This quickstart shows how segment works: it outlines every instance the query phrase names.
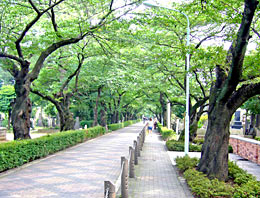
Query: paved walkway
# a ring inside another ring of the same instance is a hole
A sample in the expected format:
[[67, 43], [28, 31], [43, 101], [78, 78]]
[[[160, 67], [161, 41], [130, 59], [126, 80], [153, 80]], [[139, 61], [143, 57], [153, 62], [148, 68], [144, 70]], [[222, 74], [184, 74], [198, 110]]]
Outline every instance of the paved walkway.
[[0, 175], [0, 197], [3, 198], [58, 198], [79, 198], [83, 197], [88, 198], [100, 198], [104, 197], [104, 180], [116, 181], [116, 180], [120, 173], [120, 164], [121, 156], [128, 156], [128, 152], [129, 146], [133, 145], [133, 140], [136, 140], [139, 133], [143, 127], [143, 123], [139, 123], [86, 142], [46, 158], [29, 164], [19, 168]]
[[136, 177], [132, 179], [131, 177], [129, 180], [129, 197], [132, 198], [189, 198], [193, 197], [187, 187], [184, 181], [179, 180], [177, 175], [176, 170], [172, 165], [166, 149], [165, 142], [161, 140], [160, 135], [154, 130], [153, 133], [147, 136], [143, 147], [143, 151], [141, 151], [141, 156], [139, 159], [139, 164], [135, 167], [135, 171]]

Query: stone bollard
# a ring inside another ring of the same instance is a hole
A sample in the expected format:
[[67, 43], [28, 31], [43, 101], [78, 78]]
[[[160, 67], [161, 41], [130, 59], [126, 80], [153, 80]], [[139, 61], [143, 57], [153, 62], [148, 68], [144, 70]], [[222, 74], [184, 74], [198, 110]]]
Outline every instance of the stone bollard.
[[138, 150], [137, 154], [138, 152], [138, 157], [142, 156], [141, 155], [140, 150], [140, 137], [138, 135], [137, 140], [137, 152]]
[[0, 142], [2, 140], [3, 141], [4, 140], [5, 142], [6, 138], [6, 133], [7, 129], [4, 127], [0, 127]]
[[134, 157], [134, 164], [137, 165], [138, 165], [138, 149], [137, 142], [138, 141], [134, 140], [134, 154], [135, 152]]
[[125, 157], [121, 157], [121, 166], [122, 170], [121, 181], [121, 194], [122, 198], [128, 198], [128, 161]]
[[142, 133], [139, 134], [140, 140], [140, 151], [142, 151], [143, 144], [143, 140]]
[[130, 178], [134, 178], [135, 177], [134, 168], [134, 150], [130, 145], [129, 150], [130, 154], [129, 165], [129, 176]]
[[104, 184], [104, 198], [116, 198], [115, 186], [109, 181], [105, 181]]

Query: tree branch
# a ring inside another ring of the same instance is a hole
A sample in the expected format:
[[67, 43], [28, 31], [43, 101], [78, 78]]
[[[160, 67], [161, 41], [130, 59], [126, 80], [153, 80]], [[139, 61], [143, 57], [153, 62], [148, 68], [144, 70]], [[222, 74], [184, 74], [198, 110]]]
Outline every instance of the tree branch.
[[[61, 0], [59, 1], [48, 8], [41, 12], [39, 12], [39, 11], [35, 6], [32, 2], [29, 1], [31, 4], [33, 8], [37, 13], [37, 15], [32, 21], [28, 24], [27, 25], [20, 35], [18, 39], [15, 41], [17, 53], [18, 53], [19, 57], [23, 59], [23, 56], [20, 44], [23, 39], [24, 38], [26, 34], [30, 29], [41, 17], [41, 16], [49, 10], [56, 6], [62, 2], [66, 0]], [[38, 11], [38, 12], [35, 10], [37, 9]]]
[[246, 85], [243, 85], [243, 86], [233, 93], [230, 99], [227, 104], [227, 107], [232, 110], [233, 113], [245, 102], [250, 98], [256, 95], [260, 94], [260, 82], [258, 83]]
[[258, 4], [258, 0], [245, 0], [245, 4], [243, 16], [241, 24], [237, 35], [237, 39], [231, 44], [227, 58], [227, 64], [230, 68], [230, 69], [227, 80], [225, 82], [221, 91], [221, 93], [218, 99], [220, 101], [227, 101], [232, 92], [235, 91], [238, 84], [241, 78], [242, 74], [242, 68], [247, 45], [249, 38], [250, 28], [254, 15], [256, 9]]

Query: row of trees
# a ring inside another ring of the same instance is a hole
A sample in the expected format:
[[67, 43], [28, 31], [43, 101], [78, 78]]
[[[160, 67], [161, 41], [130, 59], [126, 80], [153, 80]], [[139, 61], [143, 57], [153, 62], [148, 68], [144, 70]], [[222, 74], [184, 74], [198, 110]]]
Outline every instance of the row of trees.
[[[186, 49], [186, 20], [182, 15], [169, 10], [145, 9], [140, 6], [141, 0], [124, 1], [120, 2], [104, 0], [89, 1], [81, 0], [44, 0], [37, 2], [16, 0], [11, 2], [3, 0], [0, 5], [3, 10], [0, 21], [0, 47], [0, 60], [1, 68], [11, 73], [15, 82], [16, 99], [12, 111], [12, 121], [15, 138], [29, 138], [29, 123], [32, 106], [30, 98], [32, 93], [50, 102], [58, 111], [61, 122], [61, 130], [71, 129], [74, 125], [73, 114], [85, 116], [85, 112], [92, 112], [90, 116], [94, 121], [94, 125], [118, 122], [122, 117], [128, 119], [148, 111], [160, 118], [165, 115], [167, 102], [170, 101], [177, 115], [183, 116], [185, 101], [185, 90], [186, 80], [185, 57], [188, 49], [191, 55], [190, 59], [191, 67], [189, 72], [191, 76], [190, 113], [190, 137], [195, 139], [198, 122], [202, 114], [207, 112], [209, 119], [208, 126], [199, 167], [201, 171], [209, 175], [223, 180], [227, 178], [227, 171], [229, 128], [231, 118], [234, 112], [248, 99], [260, 93], [259, 75], [260, 76], [258, 39], [259, 41], [258, 1], [254, 0], [203, 1], [195, 0], [183, 4], [171, 3], [173, 7], [189, 14], [191, 26], [191, 47]], [[255, 50], [248, 51], [246, 46], [251, 43], [257, 44]], [[228, 50], [223, 46], [227, 44], [231, 45]], [[210, 40], [215, 40], [215, 43], [208, 44]]]

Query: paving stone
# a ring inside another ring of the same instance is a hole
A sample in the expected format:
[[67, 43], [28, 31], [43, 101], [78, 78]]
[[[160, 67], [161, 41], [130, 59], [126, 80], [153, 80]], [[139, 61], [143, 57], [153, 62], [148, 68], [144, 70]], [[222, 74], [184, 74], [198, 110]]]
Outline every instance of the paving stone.
[[142, 123], [138, 123], [116, 131], [78, 145], [61, 152], [55, 154], [49, 157], [34, 162], [17, 169], [4, 173], [0, 174], [0, 198], [13, 198], [17, 197], [28, 198], [75, 198], [83, 197], [88, 198], [104, 198], [104, 181], [109, 180], [115, 183], [120, 173], [120, 164], [121, 156], [128, 156], [129, 146], [133, 146], [133, 140], [136, 140], [144, 125]]
[[188, 198], [193, 197], [190, 191], [187, 187], [185, 183], [181, 183], [178, 178], [177, 174], [170, 160], [166, 149], [165, 142], [161, 140], [161, 136], [155, 131], [153, 131], [152, 134], [146, 136], [146, 138], [143, 149], [141, 153], [141, 157], [139, 159], [138, 164], [135, 168], [136, 177], [132, 179], [131, 177], [129, 180], [129, 197], [132, 198]]

